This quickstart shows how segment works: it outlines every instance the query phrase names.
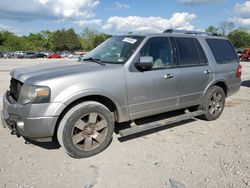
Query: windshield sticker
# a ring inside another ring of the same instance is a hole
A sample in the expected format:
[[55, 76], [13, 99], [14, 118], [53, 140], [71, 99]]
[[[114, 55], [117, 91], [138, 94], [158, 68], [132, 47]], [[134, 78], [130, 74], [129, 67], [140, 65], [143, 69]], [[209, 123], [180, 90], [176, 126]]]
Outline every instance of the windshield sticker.
[[121, 41], [126, 42], [131, 44], [135, 44], [133, 43], [137, 42], [137, 40], [132, 38], [125, 38]]
[[118, 61], [119, 62], [123, 62], [124, 61], [123, 58], [119, 58]]

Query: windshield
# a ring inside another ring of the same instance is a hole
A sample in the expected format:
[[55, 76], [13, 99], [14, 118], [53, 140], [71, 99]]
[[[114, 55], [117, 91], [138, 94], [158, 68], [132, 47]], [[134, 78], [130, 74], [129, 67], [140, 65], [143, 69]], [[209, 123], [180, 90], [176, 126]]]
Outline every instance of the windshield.
[[115, 36], [109, 39], [108, 39], [100, 45], [91, 51], [82, 58], [83, 60], [86, 59], [96, 59], [103, 63], [120, 64], [124, 64], [128, 59], [134, 52], [139, 45], [143, 39], [145, 37], [137, 36]]

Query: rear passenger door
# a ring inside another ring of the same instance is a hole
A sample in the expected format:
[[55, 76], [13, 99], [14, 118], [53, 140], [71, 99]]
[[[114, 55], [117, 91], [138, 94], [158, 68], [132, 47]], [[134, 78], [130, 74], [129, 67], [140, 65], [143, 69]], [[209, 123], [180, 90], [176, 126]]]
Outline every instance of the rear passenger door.
[[174, 44], [177, 56], [177, 64], [179, 71], [179, 76], [177, 79], [177, 91], [179, 98], [178, 103], [179, 107], [186, 107], [199, 104], [204, 91], [209, 83], [213, 80], [214, 75], [214, 71], [213, 67], [209, 64], [201, 43], [196, 38], [184, 37], [174, 37]]

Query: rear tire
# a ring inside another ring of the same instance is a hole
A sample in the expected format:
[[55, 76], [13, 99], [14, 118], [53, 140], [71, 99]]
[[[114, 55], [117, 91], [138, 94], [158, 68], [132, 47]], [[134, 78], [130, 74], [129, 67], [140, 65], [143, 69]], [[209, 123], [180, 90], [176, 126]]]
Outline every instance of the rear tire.
[[206, 120], [209, 121], [215, 120], [220, 117], [220, 116], [224, 109], [225, 103], [225, 94], [224, 90], [220, 87], [216, 86], [214, 86], [209, 89], [208, 90], [204, 98], [202, 106], [201, 105], [200, 109], [205, 111], [205, 113], [201, 118]]
[[60, 123], [58, 128], [57, 135], [58, 140], [63, 149], [71, 156], [77, 158], [84, 158], [92, 156], [97, 154], [104, 150], [108, 146], [112, 139], [112, 135], [114, 130], [114, 119], [111, 113], [108, 108], [101, 104], [93, 101], [84, 102], [73, 107], [65, 114]]

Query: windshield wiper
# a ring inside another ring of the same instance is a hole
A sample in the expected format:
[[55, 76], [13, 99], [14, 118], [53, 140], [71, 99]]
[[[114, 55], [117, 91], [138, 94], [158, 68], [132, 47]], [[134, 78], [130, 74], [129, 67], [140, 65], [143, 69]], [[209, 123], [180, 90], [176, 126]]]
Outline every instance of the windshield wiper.
[[103, 66], [105, 66], [105, 63], [101, 62], [99, 59], [91, 58], [85, 58], [87, 59], [83, 59], [83, 61], [89, 61], [97, 63]]

